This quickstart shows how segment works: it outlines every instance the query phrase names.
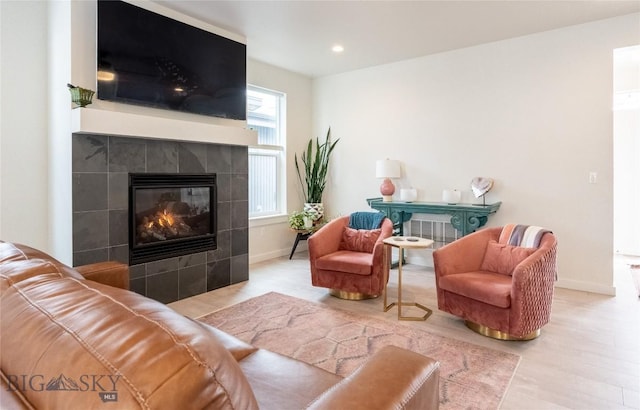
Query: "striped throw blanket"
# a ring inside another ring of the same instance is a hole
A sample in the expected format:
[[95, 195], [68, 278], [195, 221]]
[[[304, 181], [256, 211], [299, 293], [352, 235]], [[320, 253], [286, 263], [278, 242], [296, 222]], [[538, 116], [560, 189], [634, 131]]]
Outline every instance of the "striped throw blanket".
[[537, 226], [513, 224], [508, 224], [504, 226], [499, 239], [499, 243], [528, 248], [538, 248], [542, 237], [546, 233], [550, 233], [550, 230]]

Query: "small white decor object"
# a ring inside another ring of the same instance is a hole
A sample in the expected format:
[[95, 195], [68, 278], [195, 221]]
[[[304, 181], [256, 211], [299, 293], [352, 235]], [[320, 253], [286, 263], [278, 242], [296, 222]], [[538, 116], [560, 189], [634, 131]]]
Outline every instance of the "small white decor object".
[[412, 188], [410, 189], [404, 189], [404, 188], [400, 190], [400, 197], [401, 201], [407, 202], [411, 202], [416, 201], [417, 197], [417, 190]]
[[484, 195], [491, 190], [494, 182], [492, 178], [478, 177], [474, 177], [471, 182], [471, 186], [473, 193], [476, 198], [479, 198]]
[[483, 203], [478, 205], [486, 206], [486, 199], [485, 195], [490, 191], [493, 186], [494, 182], [491, 178], [480, 177], [476, 177], [472, 179], [471, 184], [472, 191], [475, 197], [478, 198], [482, 197]]
[[443, 190], [443, 202], [450, 204], [456, 204], [460, 202], [461, 198], [461, 192], [457, 190], [450, 190], [447, 189]]
[[314, 221], [310, 217], [304, 216], [303, 219], [304, 223], [304, 227], [308, 229], [312, 228], [313, 227], [313, 223]]

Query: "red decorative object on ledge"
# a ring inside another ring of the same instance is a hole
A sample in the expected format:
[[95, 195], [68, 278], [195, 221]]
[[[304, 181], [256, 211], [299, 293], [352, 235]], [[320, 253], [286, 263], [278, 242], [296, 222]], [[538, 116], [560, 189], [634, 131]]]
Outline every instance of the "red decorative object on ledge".
[[380, 191], [383, 197], [383, 202], [391, 202], [393, 194], [395, 193], [395, 187], [390, 178], [399, 178], [401, 175], [401, 171], [400, 162], [395, 160], [386, 159], [376, 161], [376, 178], [384, 178], [384, 179], [380, 187]]

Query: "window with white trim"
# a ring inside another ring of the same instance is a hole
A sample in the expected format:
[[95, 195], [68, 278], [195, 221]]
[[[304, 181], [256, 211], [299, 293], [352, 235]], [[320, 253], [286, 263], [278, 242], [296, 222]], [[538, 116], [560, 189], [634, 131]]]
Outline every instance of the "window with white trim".
[[285, 111], [286, 97], [284, 93], [249, 85], [247, 89], [247, 123], [250, 128], [258, 132], [258, 145], [249, 148], [249, 217], [253, 218], [280, 215], [285, 213], [286, 184], [284, 171], [286, 131]]

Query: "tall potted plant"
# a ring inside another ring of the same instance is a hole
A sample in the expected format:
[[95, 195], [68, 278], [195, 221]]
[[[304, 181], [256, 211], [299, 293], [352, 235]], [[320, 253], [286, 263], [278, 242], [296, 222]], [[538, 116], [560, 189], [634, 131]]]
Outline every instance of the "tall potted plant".
[[322, 201], [322, 196], [326, 185], [330, 156], [339, 139], [333, 142], [331, 140], [331, 129], [329, 128], [324, 142], [320, 143], [317, 137], [315, 143], [311, 138], [301, 156], [301, 161], [304, 167], [304, 179], [303, 177], [297, 154], [294, 157], [296, 169], [303, 191], [305, 199], [304, 211], [316, 220], [322, 219], [324, 213], [324, 209]]

